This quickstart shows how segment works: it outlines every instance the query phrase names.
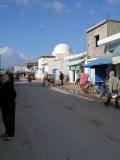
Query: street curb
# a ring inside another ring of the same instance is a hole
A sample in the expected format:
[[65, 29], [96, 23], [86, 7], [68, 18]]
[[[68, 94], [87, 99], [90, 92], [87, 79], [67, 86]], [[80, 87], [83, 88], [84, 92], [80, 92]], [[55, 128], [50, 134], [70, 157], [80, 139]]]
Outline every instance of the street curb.
[[88, 94], [89, 95], [79, 92], [81, 91], [72, 90], [74, 89], [69, 89], [63, 86], [64, 87], [58, 86], [56, 86], [56, 88], [60, 88], [61, 89], [66, 90], [66, 91], [79, 96], [79, 97], [93, 101], [101, 102], [102, 103], [104, 99], [101, 99], [96, 96], [92, 96]]

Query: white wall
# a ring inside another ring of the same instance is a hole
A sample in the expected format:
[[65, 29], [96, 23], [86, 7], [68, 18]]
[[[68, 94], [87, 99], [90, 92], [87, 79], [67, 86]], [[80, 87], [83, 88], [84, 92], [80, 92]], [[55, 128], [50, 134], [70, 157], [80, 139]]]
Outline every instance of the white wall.
[[14, 73], [16, 73], [17, 71], [21, 72], [19, 71], [27, 71], [27, 66], [13, 66], [11, 71]]
[[36, 71], [35, 76], [36, 79], [42, 79], [43, 78], [43, 74], [41, 70], [37, 70], [39, 71]]
[[48, 63], [48, 72], [49, 74], [53, 74], [53, 69], [58, 69], [58, 70], [63, 72], [64, 75], [69, 75], [69, 67], [67, 66], [68, 62], [68, 60], [64, 61], [62, 60], [59, 60], [55, 61]]
[[57, 58], [48, 57], [50, 58], [44, 57], [46, 58], [42, 57], [38, 59], [38, 68], [39, 70], [42, 65], [43, 64], [51, 62], [55, 60]]
[[70, 70], [69, 73], [70, 82], [73, 82], [73, 71]]

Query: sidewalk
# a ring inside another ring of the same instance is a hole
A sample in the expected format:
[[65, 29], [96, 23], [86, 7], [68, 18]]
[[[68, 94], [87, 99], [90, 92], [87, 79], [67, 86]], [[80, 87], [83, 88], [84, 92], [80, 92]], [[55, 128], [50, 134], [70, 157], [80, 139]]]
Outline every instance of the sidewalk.
[[[67, 82], [65, 83], [64, 81], [64, 85], [59, 85], [61, 84], [60, 81], [61, 80], [57, 80], [55, 83], [55, 87], [61, 88], [62, 89], [67, 90], [67, 91], [80, 96], [83, 97], [85, 97], [94, 101], [103, 102], [105, 102], [106, 101], [104, 97], [102, 98], [97, 97], [99, 96], [93, 96], [89, 94], [82, 91], [81, 92], [80, 85], [78, 84]], [[42, 83], [42, 80], [36, 80], [36, 82], [38, 82]]]
[[[61, 86], [60, 84], [60, 80], [59, 80], [57, 81], [56, 82], [55, 88], [56, 87], [60, 88], [66, 90], [67, 90], [67, 91], [80, 96], [81, 97], [90, 99], [94, 101], [100, 102], [101, 103], [106, 102], [105, 97], [99, 98], [100, 97], [96, 95], [94, 96], [93, 96], [87, 93], [81, 92], [80, 85], [78, 84], [68, 82], [64, 83], [65, 84]], [[40, 79], [36, 79], [38, 80], [33, 80], [33, 84], [35, 82], [43, 84], [42, 83], [44, 82]], [[113, 105], [115, 105], [114, 102], [116, 100], [112, 99], [111, 102], [113, 102]], [[24, 78], [23, 81], [25, 80]]]
[[61, 85], [58, 84], [60, 83], [56, 84], [56, 87], [60, 87], [59, 88], [67, 90], [69, 92], [71, 92], [78, 95], [91, 99], [95, 101], [104, 102], [105, 102], [105, 98], [103, 97], [104, 98], [100, 98], [96, 95], [97, 96], [93, 96], [87, 93], [81, 91], [80, 86], [79, 84], [76, 84], [68, 82], [67, 83], [63, 83], [65, 84], [61, 86]]
[[[100, 102], [101, 103], [106, 102], [106, 101], [105, 97], [100, 98], [98, 95], [91, 95], [88, 93], [84, 93], [86, 92], [81, 91], [80, 85], [78, 84], [67, 82], [63, 84], [65, 85], [60, 85], [60, 80], [59, 80], [57, 81], [56, 82], [55, 88], [56, 87], [60, 88], [66, 90], [67, 90], [67, 91], [80, 96], [81, 97], [90, 99], [94, 101]], [[111, 99], [111, 101], [114, 105], [114, 99]], [[42, 81], [40, 80], [38, 81], [42, 83]]]
[[[55, 87], [59, 87], [59, 88], [67, 90], [69, 92], [71, 92], [80, 96], [81, 97], [90, 99], [94, 101], [96, 101], [102, 103], [106, 102], [106, 101], [105, 97], [100, 98], [98, 95], [91, 95], [88, 93], [82, 92], [80, 88], [80, 85], [78, 84], [68, 82], [66, 83], [62, 86], [57, 86]], [[111, 99], [111, 103], [114, 108], [115, 106], [115, 99]], [[119, 102], [120, 104], [120, 100], [119, 98]]]

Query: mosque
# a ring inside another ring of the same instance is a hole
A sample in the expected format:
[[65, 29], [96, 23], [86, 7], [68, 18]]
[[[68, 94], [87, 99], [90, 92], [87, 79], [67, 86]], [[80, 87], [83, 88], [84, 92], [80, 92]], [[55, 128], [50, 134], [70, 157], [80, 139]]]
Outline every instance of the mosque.
[[73, 55], [72, 51], [69, 45], [65, 44], [58, 44], [54, 49], [52, 53], [52, 57], [53, 56], [59, 57], [58, 58], [62, 57], [66, 58], [65, 57]]
[[83, 54], [86, 55], [86, 52], [85, 52], [82, 54], [73, 54], [73, 53], [69, 45], [63, 43], [61, 44], [56, 45], [51, 55], [52, 56], [42, 56], [38, 58], [38, 70], [36, 74], [36, 78], [41, 78], [42, 80], [45, 71], [46, 71], [50, 74], [52, 74], [55, 80], [59, 80], [59, 75], [60, 71], [62, 71], [65, 77], [69, 77], [71, 82], [74, 82], [77, 78], [77, 74], [79, 74], [81, 69], [80, 64], [82, 61], [83, 63]]

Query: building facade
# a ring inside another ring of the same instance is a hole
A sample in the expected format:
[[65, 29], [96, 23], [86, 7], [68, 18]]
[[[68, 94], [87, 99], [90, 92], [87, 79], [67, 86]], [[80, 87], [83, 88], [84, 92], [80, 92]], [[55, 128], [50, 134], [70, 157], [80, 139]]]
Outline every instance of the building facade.
[[83, 73], [84, 71], [84, 65], [85, 61], [87, 58], [87, 52], [83, 52], [81, 53], [72, 55], [74, 56], [69, 56], [64, 59], [67, 60], [68, 60], [69, 72], [69, 78], [70, 82], [74, 83], [79, 77], [80, 79], [80, 73]]
[[[71, 48], [70, 49], [69, 45], [65, 44], [58, 44], [54, 49], [51, 56], [43, 56], [38, 59], [38, 71], [37, 71], [39, 74], [39, 78], [43, 79], [44, 73], [46, 71], [49, 73], [47, 74], [52, 74], [55, 80], [58, 80], [59, 78], [59, 74], [61, 70], [65, 76], [66, 75], [69, 74], [69, 67], [67, 65], [68, 61], [63, 59], [68, 56], [73, 55]], [[36, 75], [37, 77], [37, 74]]]
[[115, 71], [116, 73], [116, 75], [119, 79], [120, 77], [120, 32], [118, 33], [103, 39], [99, 41], [98, 42], [99, 45], [104, 46], [105, 46], [106, 50], [107, 53], [111, 53], [112, 55], [112, 66], [108, 66], [111, 68], [108, 70], [112, 70], [111, 69]]
[[87, 35], [87, 50], [88, 58], [91, 59], [95, 58], [97, 59], [92, 61], [87, 65], [84, 66], [88, 68], [89, 75], [91, 76], [93, 67], [95, 69], [94, 76], [92, 75], [95, 82], [102, 82], [106, 79], [109, 72], [109, 71], [114, 69], [114, 67], [112, 64], [112, 53], [114, 49], [115, 45], [115, 43], [109, 43], [109, 46], [108, 43], [103, 43], [103, 42], [107, 41], [108, 38], [115, 35], [116, 34], [120, 32], [120, 21], [113, 20], [109, 20], [107, 19], [103, 21], [90, 28], [86, 31]]
[[101, 56], [105, 54], [106, 54], [107, 50], [106, 46], [100, 45], [98, 43], [99, 40], [103, 39], [120, 32], [120, 21], [114, 20], [112, 20], [106, 19], [92, 27], [88, 29], [87, 28], [86, 34], [87, 32], [87, 50], [88, 56], [89, 58], [93, 58]]

